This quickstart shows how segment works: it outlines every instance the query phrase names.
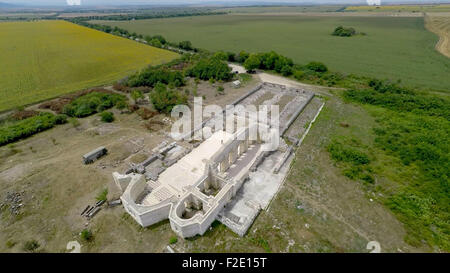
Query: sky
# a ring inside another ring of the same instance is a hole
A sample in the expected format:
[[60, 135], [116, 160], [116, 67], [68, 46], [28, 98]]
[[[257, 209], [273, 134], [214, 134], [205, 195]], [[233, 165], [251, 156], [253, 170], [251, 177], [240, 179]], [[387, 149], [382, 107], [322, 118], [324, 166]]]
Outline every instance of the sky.
[[[162, 5], [167, 4], [196, 4], [216, 2], [222, 2], [220, 3], [228, 2], [225, 0], [0, 0], [1, 3], [21, 4], [44, 5], [59, 5], [76, 4], [81, 1], [81, 5], [124, 5], [128, 4], [132, 5], [139, 4], [158, 4]], [[285, 3], [295, 3], [299, 4], [304, 3], [315, 3], [319, 4], [328, 3], [340, 4], [361, 3], [365, 2], [365, 0], [243, 0], [242, 2], [248, 3], [251, 2], [269, 2], [274, 3], [278, 2]], [[450, 0], [416, 0], [415, 2], [429, 3], [444, 2], [450, 2]], [[398, 2], [400, 3], [405, 2], [410, 2], [413, 0], [381, 0], [381, 1], [393, 3]], [[241, 2], [238, 0], [233, 0], [234, 3]]]

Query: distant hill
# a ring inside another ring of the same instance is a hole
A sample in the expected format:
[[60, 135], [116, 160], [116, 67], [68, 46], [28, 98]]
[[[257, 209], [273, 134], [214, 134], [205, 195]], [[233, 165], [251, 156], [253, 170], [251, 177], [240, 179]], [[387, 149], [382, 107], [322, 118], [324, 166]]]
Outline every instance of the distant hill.
[[18, 7], [18, 5], [6, 3], [0, 2], [0, 8]]

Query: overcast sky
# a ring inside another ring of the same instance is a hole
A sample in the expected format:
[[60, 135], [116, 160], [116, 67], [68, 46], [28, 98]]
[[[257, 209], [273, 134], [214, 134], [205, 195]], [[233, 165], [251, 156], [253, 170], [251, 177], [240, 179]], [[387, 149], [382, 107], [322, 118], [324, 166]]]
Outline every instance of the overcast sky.
[[[108, 4], [112, 5], [135, 4], [162, 4], [160, 5], [169, 4], [179, 3], [190, 4], [195, 4], [209, 2], [228, 2], [225, 0], [80, 0], [82, 5], [103, 5]], [[306, 3], [315, 3], [319, 4], [324, 3], [347, 4], [348, 3], [361, 3], [366, 1], [364, 0], [241, 0], [246, 3], [251, 2], [268, 2], [299, 3], [297, 4]], [[42, 4], [47, 5], [67, 5], [67, 2], [76, 1], [80, 1], [78, 0], [0, 0], [0, 2], [6, 3], [19, 4], [29, 4], [38, 5]], [[450, 2], [450, 0], [418, 0], [414, 2], [428, 3], [445, 2]], [[413, 0], [384, 0], [384, 2], [388, 2], [392, 3], [397, 2], [410, 2]], [[242, 2], [238, 0], [237, 0], [231, 0], [231, 2]]]

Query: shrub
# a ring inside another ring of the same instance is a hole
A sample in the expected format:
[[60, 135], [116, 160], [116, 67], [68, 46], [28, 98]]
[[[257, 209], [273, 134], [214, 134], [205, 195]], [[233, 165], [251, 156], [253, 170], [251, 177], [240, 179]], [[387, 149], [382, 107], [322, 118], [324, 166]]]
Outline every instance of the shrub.
[[150, 67], [145, 69], [138, 73], [131, 76], [127, 81], [127, 86], [132, 87], [144, 86], [153, 87], [159, 82], [166, 84], [173, 83], [176, 87], [183, 86], [185, 83], [183, 75], [180, 71], [171, 71], [170, 69], [163, 67]]
[[115, 120], [114, 115], [112, 112], [105, 111], [101, 113], [101, 121], [108, 123], [110, 123], [114, 121]]
[[16, 242], [11, 240], [8, 240], [6, 243], [6, 247], [9, 248], [11, 248], [15, 246], [16, 244]]
[[131, 93], [131, 95], [132, 99], [136, 102], [140, 99], [144, 98], [144, 96], [142, 92], [138, 90], [133, 90]]
[[193, 49], [192, 45], [190, 41], [181, 41], [180, 43], [179, 41], [178, 47], [185, 50], [191, 50]]
[[355, 35], [356, 33], [355, 29], [350, 27], [348, 28], [344, 28], [343, 26], [339, 26], [333, 31], [332, 35], [342, 37], [350, 37]]
[[305, 67], [310, 70], [317, 72], [324, 72], [328, 71], [328, 69], [325, 64], [324, 64], [320, 62], [309, 62]]
[[0, 127], [0, 146], [2, 146], [27, 137], [54, 127], [57, 123], [57, 117], [50, 113], [40, 113], [39, 115], [35, 116], [19, 121], [17, 121], [11, 124]]
[[63, 110], [63, 113], [71, 117], [85, 117], [96, 113], [101, 112], [114, 106], [121, 102], [125, 102], [125, 96], [113, 93], [93, 92], [88, 94], [81, 96], [65, 106]]
[[127, 108], [128, 104], [124, 101], [126, 100], [122, 100], [118, 102], [117, 101], [116, 107], [117, 109], [122, 110], [126, 108]]
[[158, 112], [170, 113], [172, 109], [175, 105], [182, 104], [187, 104], [187, 97], [178, 91], [169, 89], [162, 83], [158, 83], [155, 87], [153, 92], [150, 95], [153, 105]]
[[91, 231], [87, 229], [85, 229], [81, 231], [80, 235], [81, 239], [87, 242], [91, 241], [93, 239], [93, 235]]
[[96, 196], [96, 200], [99, 201], [105, 201], [107, 200], [108, 190], [109, 189], [105, 189], [103, 190]]
[[228, 61], [228, 54], [222, 51], [219, 51], [214, 54], [214, 58], [220, 59], [220, 60], [224, 61]]
[[40, 246], [40, 244], [35, 240], [32, 240], [25, 242], [24, 246], [24, 250], [31, 252], [32, 252], [39, 248]]
[[68, 116], [64, 114], [58, 114], [57, 116], [56, 114], [55, 120], [55, 124], [63, 124], [67, 123]]
[[169, 243], [170, 244], [174, 244], [178, 242], [178, 238], [174, 236], [170, 238]]

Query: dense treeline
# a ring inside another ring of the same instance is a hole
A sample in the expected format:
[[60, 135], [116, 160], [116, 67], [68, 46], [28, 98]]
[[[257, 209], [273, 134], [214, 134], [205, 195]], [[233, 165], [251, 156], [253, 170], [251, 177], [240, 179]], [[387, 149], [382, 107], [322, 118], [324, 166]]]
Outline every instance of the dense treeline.
[[164, 66], [158, 67], [149, 67], [143, 70], [142, 71], [131, 76], [129, 78], [126, 82], [126, 85], [130, 87], [136, 87], [143, 86], [154, 87], [158, 83], [169, 84], [177, 87], [184, 86], [185, 82], [183, 74], [179, 71], [174, 71]]
[[69, 20], [70, 22], [74, 23], [97, 30], [114, 35], [123, 37], [135, 40], [144, 43], [148, 44], [155, 47], [162, 48], [170, 50], [177, 51], [176, 49], [180, 49], [182, 51], [179, 53], [183, 53], [183, 51], [191, 51], [196, 52], [201, 51], [194, 47], [190, 41], [182, 41], [178, 43], [169, 42], [161, 35], [156, 35], [152, 36], [148, 35], [144, 36], [145, 35], [134, 33], [136, 32], [130, 33], [128, 30], [117, 27], [118, 26], [112, 27], [107, 25], [103, 25], [90, 23], [82, 19], [77, 18]]
[[44, 131], [53, 127], [58, 124], [62, 124], [66, 122], [66, 115], [54, 115], [50, 113], [41, 113], [37, 115], [18, 121], [16, 121], [11, 124], [7, 124], [0, 127], [0, 146], [2, 146], [30, 136], [40, 132]]
[[244, 67], [249, 71], [252, 71], [256, 69], [271, 70], [275, 71], [285, 76], [290, 76], [293, 72], [293, 68], [294, 64], [292, 60], [273, 51], [265, 53], [259, 53], [246, 55], [245, 52], [241, 52], [237, 58], [244, 56], [245, 60], [243, 63]]
[[214, 15], [221, 15], [228, 14], [225, 12], [201, 12], [203, 11], [195, 12], [191, 12], [186, 11], [186, 12], [165, 13], [149, 14], [124, 14], [101, 16], [103, 15], [96, 16], [82, 17], [84, 21], [85, 20], [99, 20], [120, 21], [139, 20], [148, 19], [158, 19], [162, 18], [181, 17], [201, 16]]
[[141, 20], [148, 19], [156, 19], [176, 17], [186, 17], [197, 16], [218, 15], [222, 15], [227, 14], [226, 12], [208, 11], [184, 10], [177, 10], [173, 11], [163, 12], [164, 11], [157, 12], [147, 13], [149, 12], [141, 13], [115, 14], [111, 15], [100, 15], [79, 17], [80, 19], [88, 21], [91, 20], [96, 20], [119, 21]]
[[186, 75], [189, 76], [204, 80], [210, 80], [210, 79], [226, 81], [230, 80], [234, 76], [231, 72], [232, 70], [226, 62], [216, 56], [206, 58], [202, 58], [195, 64], [191, 68], [187, 70]]
[[450, 145], [449, 141], [450, 127], [450, 100], [445, 97], [420, 93], [386, 81], [370, 80], [367, 88], [346, 90], [343, 96], [348, 100], [360, 103], [373, 105], [385, 110], [377, 112], [377, 121], [379, 126], [373, 130], [376, 136], [375, 145], [388, 153], [399, 158], [405, 167], [418, 168], [421, 177], [412, 176], [401, 184], [400, 188], [389, 194], [386, 203], [406, 225], [408, 230], [407, 242], [413, 245], [421, 245], [424, 238], [429, 244], [438, 246], [446, 251], [450, 251], [450, 224], [448, 220], [450, 216]]

